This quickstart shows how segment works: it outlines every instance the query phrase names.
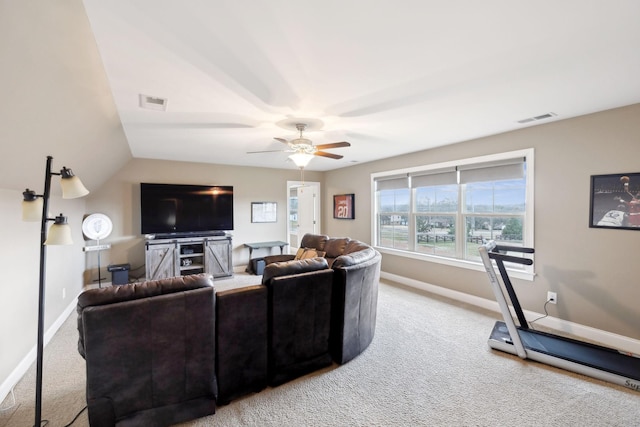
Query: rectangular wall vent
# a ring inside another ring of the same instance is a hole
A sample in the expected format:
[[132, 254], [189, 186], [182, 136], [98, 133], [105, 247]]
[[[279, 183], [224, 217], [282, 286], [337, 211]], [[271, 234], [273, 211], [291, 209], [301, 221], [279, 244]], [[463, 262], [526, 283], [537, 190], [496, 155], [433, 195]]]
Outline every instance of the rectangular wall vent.
[[168, 102], [168, 99], [156, 97], [140, 94], [139, 97], [140, 107], [142, 108], [155, 110], [162, 111], [166, 111], [167, 106]]
[[558, 116], [556, 115], [558, 114], [551, 112], [544, 114], [519, 120], [518, 119], [518, 123], [522, 124], [529, 123], [535, 121], [543, 120]]

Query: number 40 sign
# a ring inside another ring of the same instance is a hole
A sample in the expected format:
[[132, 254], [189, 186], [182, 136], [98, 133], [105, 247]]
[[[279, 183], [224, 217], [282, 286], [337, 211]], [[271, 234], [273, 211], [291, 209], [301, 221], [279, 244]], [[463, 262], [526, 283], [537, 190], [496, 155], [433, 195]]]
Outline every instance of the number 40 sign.
[[355, 219], [354, 204], [354, 194], [344, 194], [342, 195], [334, 195], [333, 204], [334, 211], [334, 218], [339, 219]]

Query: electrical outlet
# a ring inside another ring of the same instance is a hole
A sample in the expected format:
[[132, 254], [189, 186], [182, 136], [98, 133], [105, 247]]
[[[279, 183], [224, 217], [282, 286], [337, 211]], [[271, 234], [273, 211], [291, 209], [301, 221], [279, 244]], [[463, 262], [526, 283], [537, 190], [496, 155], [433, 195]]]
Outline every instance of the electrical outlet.
[[553, 304], [557, 304], [557, 293], [555, 292], [548, 291], [547, 296], [547, 301], [548, 301]]
[[62, 298], [65, 299], [66, 297], [66, 288], [63, 288], [62, 291]]

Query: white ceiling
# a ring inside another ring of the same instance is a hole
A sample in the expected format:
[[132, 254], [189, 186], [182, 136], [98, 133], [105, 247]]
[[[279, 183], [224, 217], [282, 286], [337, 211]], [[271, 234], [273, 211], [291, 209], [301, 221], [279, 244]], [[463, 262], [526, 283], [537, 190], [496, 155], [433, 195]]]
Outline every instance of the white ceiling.
[[[342, 161], [316, 157], [307, 169], [328, 170], [567, 118], [640, 102], [640, 0], [540, 0], [533, 2], [506, 0], [473, 1], [411, 0], [185, 0], [83, 0], [133, 157], [285, 168], [295, 168], [284, 152], [245, 154], [250, 151], [275, 150], [287, 148], [273, 137], [293, 138], [297, 132], [276, 125], [284, 119], [310, 118], [323, 121], [322, 129], [304, 134], [316, 144], [348, 140], [353, 146], [329, 151], [344, 155]], [[148, 110], [139, 107], [139, 94], [168, 99], [167, 112]], [[553, 112], [557, 117], [520, 125], [518, 120]]]

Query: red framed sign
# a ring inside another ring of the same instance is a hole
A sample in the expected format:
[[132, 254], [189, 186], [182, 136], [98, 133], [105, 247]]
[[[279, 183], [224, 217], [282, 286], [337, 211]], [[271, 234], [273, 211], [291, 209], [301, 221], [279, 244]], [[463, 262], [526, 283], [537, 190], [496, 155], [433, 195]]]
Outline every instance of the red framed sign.
[[355, 194], [345, 194], [341, 195], [333, 195], [333, 210], [334, 212], [333, 217], [337, 219], [355, 219], [355, 209], [354, 202]]

